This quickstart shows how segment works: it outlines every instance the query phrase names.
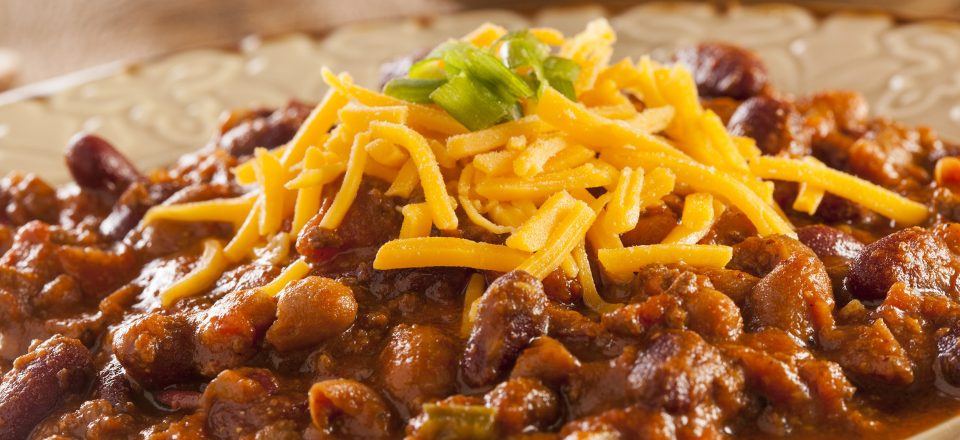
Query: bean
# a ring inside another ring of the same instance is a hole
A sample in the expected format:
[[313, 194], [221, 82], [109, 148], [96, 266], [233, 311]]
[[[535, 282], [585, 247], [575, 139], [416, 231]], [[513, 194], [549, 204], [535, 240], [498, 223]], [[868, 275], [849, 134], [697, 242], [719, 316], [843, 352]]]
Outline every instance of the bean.
[[31, 352], [16, 359], [11, 370], [4, 376], [0, 389], [0, 434], [0, 440], [12, 440], [25, 438], [39, 422], [58, 406], [67, 395], [80, 392], [86, 387], [92, 367], [92, 359], [88, 350], [80, 341], [58, 335], [48, 339]]
[[463, 378], [468, 385], [478, 387], [491, 385], [503, 376], [513, 365], [522, 350], [535, 338], [547, 334], [548, 318], [546, 313], [547, 301], [541, 282], [531, 275], [522, 271], [514, 271], [501, 276], [490, 285], [479, 301], [477, 316], [470, 334], [461, 364], [461, 371]]
[[95, 135], [89, 134], [78, 134], [71, 139], [68, 145], [65, 158], [68, 168], [76, 183], [86, 189], [107, 191], [115, 195], [119, 195], [132, 183], [146, 179], [130, 161], [107, 141]]

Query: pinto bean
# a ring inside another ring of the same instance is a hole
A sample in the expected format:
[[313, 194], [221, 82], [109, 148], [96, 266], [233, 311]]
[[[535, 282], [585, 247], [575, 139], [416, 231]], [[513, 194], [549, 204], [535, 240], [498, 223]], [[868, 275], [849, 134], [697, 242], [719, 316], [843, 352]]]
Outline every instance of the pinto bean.
[[741, 100], [760, 94], [767, 85], [767, 69], [757, 55], [746, 49], [728, 44], [716, 42], [706, 42], [695, 46], [685, 47], [677, 51], [676, 56], [677, 61], [687, 66], [693, 74], [700, 96], [709, 97], [728, 97]]
[[372, 439], [389, 438], [391, 431], [392, 415], [383, 399], [371, 388], [357, 381], [346, 379], [332, 379], [313, 384], [309, 392], [309, 409], [314, 426], [323, 433], [339, 438]]
[[484, 397], [486, 406], [497, 410], [496, 420], [500, 435], [506, 436], [520, 434], [524, 432], [546, 430], [559, 419], [561, 412], [560, 399], [555, 392], [536, 379], [528, 378], [515, 378], [500, 383]]
[[86, 189], [97, 190], [104, 190], [115, 195], [119, 195], [132, 183], [145, 180], [145, 178], [129, 160], [106, 140], [95, 135], [89, 134], [78, 134], [69, 141], [65, 157], [68, 169], [77, 184]]
[[513, 271], [498, 278], [490, 285], [479, 300], [477, 316], [470, 334], [461, 363], [461, 373], [466, 383], [472, 386], [484, 386], [493, 384], [509, 370], [522, 350], [535, 338], [546, 334], [548, 323], [546, 311], [547, 299], [540, 281], [524, 271]]
[[948, 293], [956, 299], [958, 293], [952, 283], [958, 272], [957, 259], [949, 247], [939, 235], [949, 231], [945, 227], [932, 230], [917, 227], [913, 227], [896, 232], [867, 245], [853, 262], [845, 285], [854, 297], [866, 300], [874, 300], [883, 299], [892, 285], [897, 282], [902, 282], [910, 288], [943, 294]]
[[395, 327], [391, 333], [387, 343], [380, 355], [380, 377], [386, 390], [412, 413], [416, 413], [422, 404], [430, 400], [443, 397], [456, 390], [457, 342], [438, 328], [427, 325], [409, 325], [403, 324]]
[[70, 394], [82, 392], [86, 387], [92, 367], [92, 358], [86, 347], [78, 340], [61, 336], [54, 336], [41, 344], [31, 352], [16, 359], [11, 370], [4, 375], [0, 388], [0, 434], [0, 440], [13, 440], [26, 438], [33, 428], [61, 403], [64, 398]]
[[340, 282], [327, 278], [312, 276], [288, 285], [278, 294], [277, 319], [266, 333], [266, 339], [280, 351], [286, 351], [309, 347], [341, 334], [351, 326], [356, 318], [358, 305], [350, 288]]
[[187, 320], [181, 315], [150, 314], [145, 316], [130, 319], [121, 326], [113, 336], [113, 351], [128, 376], [147, 389], [159, 389], [170, 385], [187, 382], [197, 378], [192, 356], [193, 344], [191, 337], [192, 328]]

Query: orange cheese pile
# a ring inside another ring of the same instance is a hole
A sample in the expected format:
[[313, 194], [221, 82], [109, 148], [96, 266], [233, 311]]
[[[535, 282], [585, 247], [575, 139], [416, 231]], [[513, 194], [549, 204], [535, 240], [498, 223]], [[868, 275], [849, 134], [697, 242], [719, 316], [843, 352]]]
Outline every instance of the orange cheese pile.
[[[258, 148], [254, 158], [233, 170], [238, 183], [250, 189], [247, 195], [236, 198], [158, 207], [149, 211], [145, 220], [220, 221], [233, 223], [236, 235], [227, 243], [209, 242], [197, 268], [161, 295], [164, 305], [207, 289], [223, 269], [251, 258], [260, 249], [280, 242], [288, 247], [309, 219], [321, 212], [321, 191], [332, 184], [337, 190], [319, 222], [319, 227], [336, 230], [353, 204], [363, 179], [377, 178], [390, 183], [386, 194], [404, 199], [421, 192], [423, 201], [402, 206], [403, 223], [399, 236], [381, 247], [373, 264], [376, 269], [451, 266], [504, 272], [520, 268], [542, 279], [557, 269], [581, 282], [585, 304], [601, 313], [617, 307], [600, 298], [596, 268], [591, 268], [588, 254], [595, 251], [604, 275], [614, 280], [625, 280], [646, 264], [678, 263], [722, 267], [732, 258], [730, 247], [700, 244], [725, 209], [742, 211], [761, 234], [794, 234], [793, 228], [774, 203], [771, 179], [799, 182], [802, 187], [794, 208], [813, 213], [825, 191], [848, 198], [904, 224], [915, 224], [926, 218], [925, 207], [884, 189], [811, 161], [763, 157], [750, 139], [730, 135], [717, 115], [701, 106], [692, 75], [680, 65], [662, 66], [646, 57], [609, 64], [616, 35], [603, 19], [591, 22], [584, 32], [568, 39], [553, 29], [535, 29], [530, 32], [582, 67], [575, 84], [576, 102], [547, 87], [538, 99], [526, 101], [522, 118], [471, 133], [439, 107], [406, 102], [356, 85], [349, 75], [322, 71], [330, 90], [289, 143], [270, 152]], [[636, 228], [642, 212], [673, 192], [685, 199], [681, 220], [660, 245], [624, 247], [620, 236]], [[310, 273], [307, 263], [298, 258], [262, 290], [274, 295], [286, 284]], [[504, 238], [503, 244], [481, 243], [457, 237], [464, 220]], [[484, 48], [494, 43], [507, 31], [487, 23], [463, 39]], [[483, 277], [472, 277], [464, 317], [469, 321], [471, 305], [483, 290]]]

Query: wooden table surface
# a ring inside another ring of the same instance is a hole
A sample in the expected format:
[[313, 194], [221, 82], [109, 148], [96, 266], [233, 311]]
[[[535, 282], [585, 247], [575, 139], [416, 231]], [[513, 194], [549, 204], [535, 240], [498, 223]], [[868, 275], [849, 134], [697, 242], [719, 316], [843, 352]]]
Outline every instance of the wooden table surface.
[[[18, 56], [17, 74], [7, 86], [22, 85], [113, 61], [137, 59], [193, 47], [234, 44], [245, 36], [256, 33], [272, 34], [295, 30], [322, 30], [348, 21], [399, 16], [436, 14], [467, 8], [525, 6], [564, 3], [584, 3], [573, 1], [518, 0], [349, 0], [168, 0], [164, 1], [96, 0], [3, 0], [0, 4], [0, 78], [4, 65], [3, 48], [12, 49]], [[853, 8], [888, 8], [905, 17], [960, 17], [960, 2], [953, 0], [884, 0], [868, 2], [860, 0], [817, 0], [813, 1], [793, 1], [818, 9], [842, 7]], [[638, 3], [622, 0], [600, 2], [616, 5]], [[713, 3], [730, 3], [724, 0], [718, 0]]]

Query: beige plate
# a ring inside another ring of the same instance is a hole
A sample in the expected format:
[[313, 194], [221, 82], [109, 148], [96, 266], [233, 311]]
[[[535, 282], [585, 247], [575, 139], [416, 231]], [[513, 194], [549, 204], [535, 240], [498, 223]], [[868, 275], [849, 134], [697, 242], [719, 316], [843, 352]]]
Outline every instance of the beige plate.
[[[874, 113], [911, 123], [931, 125], [949, 139], [960, 140], [960, 24], [943, 22], [896, 25], [888, 16], [838, 14], [819, 19], [805, 10], [789, 6], [748, 6], [720, 14], [708, 5], [662, 3], [639, 6], [612, 15], [601, 7], [545, 9], [531, 17], [504, 10], [473, 11], [438, 17], [426, 23], [412, 19], [363, 23], [342, 27], [321, 39], [299, 33], [263, 42], [252, 38], [241, 45], [241, 51], [199, 50], [180, 53], [136, 66], [112, 65], [0, 95], [0, 175], [14, 169], [32, 171], [53, 182], [68, 180], [60, 155], [70, 135], [80, 130], [95, 131], [110, 140], [142, 167], [159, 167], [204, 144], [216, 127], [219, 113], [231, 108], [255, 105], [278, 106], [292, 98], [315, 102], [325, 90], [319, 74], [321, 66], [352, 73], [360, 85], [377, 86], [380, 63], [465, 33], [487, 20], [510, 28], [536, 24], [556, 27], [569, 35], [581, 29], [587, 20], [606, 15], [618, 32], [617, 53], [619, 57], [651, 53], [662, 59], [675, 46], [703, 40], [725, 40], [756, 50], [768, 64], [774, 83], [780, 90], [799, 95], [826, 89], [852, 89], [866, 94]], [[928, 440], [960, 437], [960, 419], [954, 419], [915, 438]]]

